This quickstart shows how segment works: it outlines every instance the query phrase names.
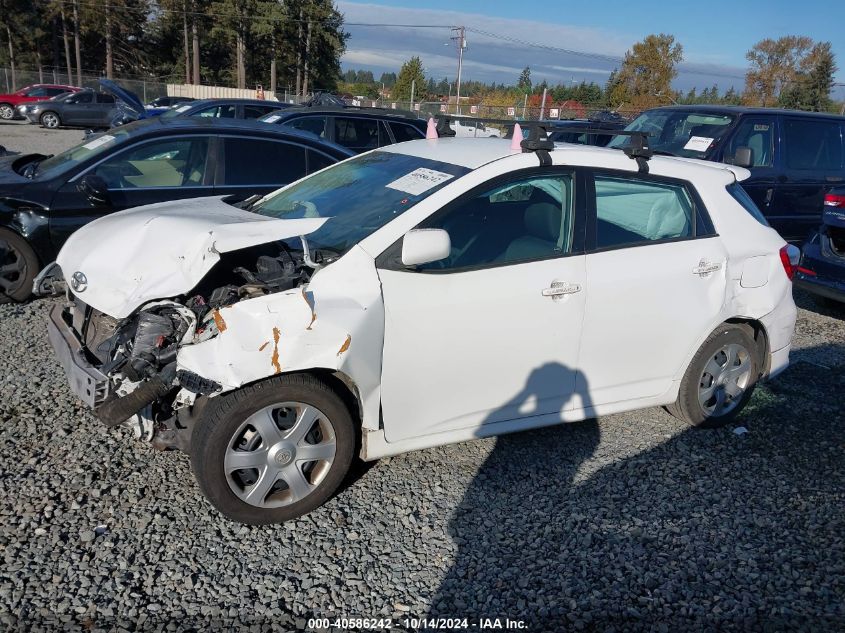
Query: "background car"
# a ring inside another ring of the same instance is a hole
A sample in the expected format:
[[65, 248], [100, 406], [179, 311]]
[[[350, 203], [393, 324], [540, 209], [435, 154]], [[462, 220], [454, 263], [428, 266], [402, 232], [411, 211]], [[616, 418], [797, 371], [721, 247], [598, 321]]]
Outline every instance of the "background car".
[[[742, 185], [773, 227], [788, 241], [799, 243], [821, 223], [821, 212], [825, 195], [831, 188], [845, 181], [845, 117], [823, 113], [750, 107], [696, 105], [663, 107], [645, 111], [627, 126], [627, 130], [649, 132], [651, 149], [664, 154], [729, 163], [748, 168], [752, 174]], [[607, 146], [620, 148], [628, 144], [625, 138], [617, 137]]]
[[32, 123], [39, 123], [46, 128], [53, 129], [63, 126], [78, 127], [108, 128], [118, 109], [117, 100], [113, 95], [87, 89], [75, 93], [61, 100], [40, 102], [29, 107], [24, 116]]
[[208, 99], [198, 100], [175, 107], [162, 114], [163, 117], [201, 117], [235, 119], [256, 119], [277, 110], [291, 107], [291, 105], [283, 102], [252, 99], [223, 99]]
[[28, 103], [32, 103], [46, 100], [59, 95], [70, 92], [78, 92], [80, 88], [73, 86], [57, 84], [35, 84], [22, 89], [10, 94], [0, 94], [0, 119], [4, 119], [9, 120], [15, 118], [15, 108], [20, 105]]
[[157, 98], [146, 104], [146, 108], [167, 108], [184, 103], [195, 101], [195, 99], [190, 97], [176, 96], [163, 96]]
[[89, 221], [118, 210], [162, 201], [225, 194], [240, 200], [254, 194], [264, 194], [353, 154], [349, 150], [309, 134], [281, 126], [270, 126], [250, 121], [221, 121], [196, 118], [155, 119], [137, 122], [87, 139], [84, 143], [53, 157], [30, 155], [0, 157], [0, 300], [23, 300], [30, 295], [33, 279], [43, 265], [51, 262], [69, 235]]
[[452, 115], [449, 125], [454, 132], [456, 137], [494, 137], [499, 138], [503, 136], [501, 131], [493, 127], [486, 125], [483, 121], [470, 118], [460, 117], [456, 115]]
[[397, 110], [377, 108], [333, 107], [310, 106], [293, 108], [271, 113], [259, 119], [261, 122], [286, 126], [311, 132], [323, 138], [333, 141], [358, 153], [399, 142], [424, 138], [427, 124], [425, 120], [419, 119], [414, 113]]
[[827, 302], [833, 303], [845, 308], [845, 187], [838, 187], [831, 190], [825, 197], [822, 225], [812, 233], [802, 247], [802, 257], [794, 279], [796, 285]]

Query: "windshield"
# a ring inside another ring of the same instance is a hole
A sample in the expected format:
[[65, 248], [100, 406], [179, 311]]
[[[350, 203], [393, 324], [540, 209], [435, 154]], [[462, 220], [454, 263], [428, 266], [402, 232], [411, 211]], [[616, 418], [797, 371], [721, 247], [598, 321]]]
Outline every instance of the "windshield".
[[98, 134], [89, 138], [83, 143], [54, 156], [44, 160], [37, 165], [35, 176], [49, 178], [57, 175], [84, 161], [104, 153], [116, 145], [126, 140], [129, 133], [118, 128], [105, 133]]
[[262, 215], [283, 219], [326, 217], [330, 218], [321, 228], [306, 237], [311, 248], [328, 250], [341, 255], [357, 243], [448, 183], [469, 172], [469, 168], [413, 156], [388, 152], [372, 152], [335, 165], [268, 196], [249, 209]]
[[[643, 113], [624, 129], [631, 131], [648, 131], [651, 150], [682, 157], [705, 159], [709, 158], [719, 141], [730, 128], [735, 119], [733, 114], [711, 114], [688, 111], [664, 110], [652, 110]], [[607, 147], [621, 148], [630, 142], [630, 137], [621, 136], [614, 138]]]

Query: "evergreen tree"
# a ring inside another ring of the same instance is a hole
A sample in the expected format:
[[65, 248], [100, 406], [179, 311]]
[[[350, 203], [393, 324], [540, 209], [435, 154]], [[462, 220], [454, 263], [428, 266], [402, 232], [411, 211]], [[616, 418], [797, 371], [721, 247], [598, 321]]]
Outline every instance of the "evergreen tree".
[[426, 81], [424, 69], [421, 60], [418, 56], [413, 56], [408, 61], [403, 64], [397, 77], [396, 83], [392, 92], [392, 97], [398, 100], [407, 101], [411, 99], [412, 83], [414, 84], [414, 100], [417, 102], [424, 100], [426, 96]]

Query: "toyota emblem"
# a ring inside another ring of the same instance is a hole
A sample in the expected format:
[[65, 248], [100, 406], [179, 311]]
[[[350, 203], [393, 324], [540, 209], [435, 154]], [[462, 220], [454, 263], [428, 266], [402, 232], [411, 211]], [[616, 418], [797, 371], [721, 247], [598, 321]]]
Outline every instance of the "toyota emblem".
[[86, 290], [88, 285], [88, 281], [86, 275], [80, 271], [78, 271], [72, 274], [71, 281], [71, 286], [74, 291], [80, 293]]

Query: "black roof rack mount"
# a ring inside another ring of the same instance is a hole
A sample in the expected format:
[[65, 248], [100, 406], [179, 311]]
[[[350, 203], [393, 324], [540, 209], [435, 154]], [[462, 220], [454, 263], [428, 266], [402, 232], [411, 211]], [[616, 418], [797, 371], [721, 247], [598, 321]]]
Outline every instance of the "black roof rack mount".
[[[512, 126], [518, 124], [529, 132], [528, 137], [521, 142], [521, 146], [524, 152], [547, 152], [554, 148], [554, 143], [548, 139], [549, 130], [554, 131], [554, 122], [524, 120], [463, 117], [457, 117], [453, 115], [442, 114], [437, 116], [437, 132], [440, 137], [455, 137], [455, 132], [448, 124], [453, 120], [469, 120], [487, 123]], [[648, 173], [648, 161], [653, 154], [648, 141], [649, 133], [641, 131], [611, 130], [583, 127], [568, 127], [564, 130], [568, 133], [584, 133], [605, 136], [627, 136], [631, 138], [631, 143], [622, 148], [627, 156], [636, 161], [640, 172]], [[541, 155], [541, 161], [545, 160]]]

